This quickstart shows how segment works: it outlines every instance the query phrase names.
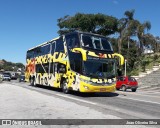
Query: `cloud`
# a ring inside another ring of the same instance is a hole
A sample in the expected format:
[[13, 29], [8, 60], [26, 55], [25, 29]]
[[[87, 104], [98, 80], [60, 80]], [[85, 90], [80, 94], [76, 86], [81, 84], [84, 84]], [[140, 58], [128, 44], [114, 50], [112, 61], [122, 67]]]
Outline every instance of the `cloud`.
[[118, 1], [117, 0], [113, 0], [114, 5], [115, 4], [118, 4]]

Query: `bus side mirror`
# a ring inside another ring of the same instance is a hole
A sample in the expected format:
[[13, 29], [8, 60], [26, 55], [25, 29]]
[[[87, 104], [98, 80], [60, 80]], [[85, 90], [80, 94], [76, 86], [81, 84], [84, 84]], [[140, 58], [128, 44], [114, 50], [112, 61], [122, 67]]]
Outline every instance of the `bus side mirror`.
[[124, 63], [124, 58], [121, 54], [115, 53], [113, 55], [114, 57], [118, 57], [119, 61], [119, 65], [123, 65]]

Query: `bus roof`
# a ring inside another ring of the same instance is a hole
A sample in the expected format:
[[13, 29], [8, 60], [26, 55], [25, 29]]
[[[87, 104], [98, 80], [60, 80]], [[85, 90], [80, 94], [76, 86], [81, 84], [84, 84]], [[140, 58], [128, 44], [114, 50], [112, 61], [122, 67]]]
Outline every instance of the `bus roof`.
[[78, 30], [71, 32], [64, 35], [68, 35], [74, 33], [87, 34], [89, 34], [102, 37], [107, 38], [105, 36], [98, 34], [89, 32], [77, 31]]
[[27, 50], [28, 51], [32, 50], [36, 48], [44, 45], [54, 41], [60, 38], [60, 36], [56, 38], [54, 38], [51, 40], [43, 43], [34, 47]]
[[[74, 33], [87, 34], [91, 34], [96, 36], [100, 36], [106, 38], [105, 36], [93, 33], [88, 32], [76, 31], [78, 30], [74, 31], [63, 35], [68, 35]], [[44, 45], [51, 42], [56, 40], [60, 38], [62, 36], [58, 36], [60, 37], [54, 38], [51, 40], [43, 43], [34, 47], [29, 49], [28, 51], [32, 50], [36, 48]]]

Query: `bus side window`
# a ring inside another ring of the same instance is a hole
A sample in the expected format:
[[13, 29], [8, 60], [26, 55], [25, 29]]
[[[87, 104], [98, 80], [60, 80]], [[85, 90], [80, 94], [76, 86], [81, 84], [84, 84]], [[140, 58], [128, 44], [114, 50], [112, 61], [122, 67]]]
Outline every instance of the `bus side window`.
[[41, 55], [49, 54], [50, 52], [50, 44], [48, 44], [44, 46], [41, 46]]
[[63, 38], [60, 38], [56, 40], [56, 47], [55, 52], [63, 52], [64, 54], [64, 45]]
[[58, 72], [61, 73], [66, 73], [66, 66], [63, 64], [59, 63], [58, 66]]
[[54, 54], [55, 50], [55, 42], [54, 42], [50, 45], [52, 45], [52, 49], [51, 53]]
[[27, 52], [27, 59], [35, 58], [34, 57], [34, 50], [31, 50]]
[[41, 54], [41, 48], [39, 47], [35, 49], [35, 57], [42, 55]]

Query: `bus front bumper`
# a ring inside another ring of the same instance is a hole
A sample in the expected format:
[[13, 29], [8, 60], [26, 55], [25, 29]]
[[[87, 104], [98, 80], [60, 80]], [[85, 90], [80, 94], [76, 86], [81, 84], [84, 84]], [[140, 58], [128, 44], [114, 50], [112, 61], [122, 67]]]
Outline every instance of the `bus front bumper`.
[[115, 92], [116, 88], [116, 84], [115, 83], [108, 85], [102, 85], [104, 84], [100, 85], [94, 85], [88, 84], [84, 82], [81, 82], [80, 87], [80, 92]]

